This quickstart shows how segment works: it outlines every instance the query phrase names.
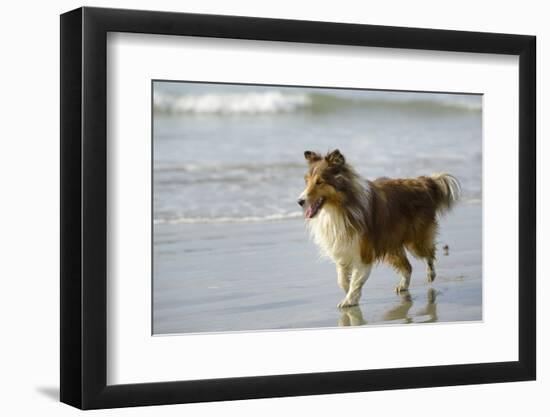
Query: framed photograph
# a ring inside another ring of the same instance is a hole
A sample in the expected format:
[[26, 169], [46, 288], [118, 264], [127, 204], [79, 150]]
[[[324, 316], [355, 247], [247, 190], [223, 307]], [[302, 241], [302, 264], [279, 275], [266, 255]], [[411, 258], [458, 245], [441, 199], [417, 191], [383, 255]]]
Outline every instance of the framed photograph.
[[82, 8], [61, 15], [61, 402], [88, 409], [534, 380], [536, 376], [535, 36], [224, 16], [93, 8]]

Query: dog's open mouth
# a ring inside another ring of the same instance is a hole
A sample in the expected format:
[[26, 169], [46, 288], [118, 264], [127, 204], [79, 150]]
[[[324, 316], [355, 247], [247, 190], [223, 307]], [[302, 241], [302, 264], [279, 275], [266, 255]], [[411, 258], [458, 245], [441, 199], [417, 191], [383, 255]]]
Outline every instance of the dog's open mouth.
[[314, 217], [318, 212], [322, 206], [324, 202], [324, 198], [322, 197], [318, 199], [307, 208], [305, 212], [305, 217], [306, 219], [310, 219]]

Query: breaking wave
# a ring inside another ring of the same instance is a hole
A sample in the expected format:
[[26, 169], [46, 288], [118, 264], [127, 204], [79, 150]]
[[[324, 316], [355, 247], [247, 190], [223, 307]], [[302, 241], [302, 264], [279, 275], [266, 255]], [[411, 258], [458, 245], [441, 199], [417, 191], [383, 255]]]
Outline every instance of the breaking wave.
[[276, 91], [266, 91], [239, 93], [220, 93], [188, 94], [178, 95], [158, 92], [154, 93], [153, 105], [155, 112], [162, 114], [199, 115], [270, 115], [304, 111], [319, 113], [334, 111], [350, 108], [375, 108], [432, 112], [437, 111], [481, 111], [481, 101], [478, 96], [472, 96], [441, 94], [403, 93], [399, 95], [380, 92], [355, 92], [351, 95], [310, 92], [300, 93]]
[[272, 114], [290, 112], [296, 111], [297, 109], [307, 107], [311, 105], [311, 98], [306, 94], [301, 94], [283, 93], [274, 91], [272, 92], [222, 94], [204, 94], [175, 96], [155, 93], [154, 98], [154, 110], [161, 113], [178, 114], [209, 114], [230, 115], [247, 114], [251, 115], [260, 114]]

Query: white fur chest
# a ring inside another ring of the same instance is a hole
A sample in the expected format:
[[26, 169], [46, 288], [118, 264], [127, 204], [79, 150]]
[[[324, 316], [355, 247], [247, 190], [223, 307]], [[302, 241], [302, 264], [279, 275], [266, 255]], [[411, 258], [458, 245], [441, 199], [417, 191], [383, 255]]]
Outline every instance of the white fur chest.
[[308, 227], [315, 243], [320, 247], [322, 254], [331, 258], [334, 262], [341, 263], [348, 263], [353, 261], [360, 256], [360, 249], [359, 240], [356, 232], [349, 224], [347, 219], [337, 210], [329, 206], [321, 209], [317, 216], [308, 221]]

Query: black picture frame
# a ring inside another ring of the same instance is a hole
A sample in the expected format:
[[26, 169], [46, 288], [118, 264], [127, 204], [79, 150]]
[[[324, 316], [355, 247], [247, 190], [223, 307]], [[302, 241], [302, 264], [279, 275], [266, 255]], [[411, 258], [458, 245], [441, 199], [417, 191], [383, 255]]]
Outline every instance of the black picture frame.
[[[536, 378], [536, 164], [536, 40], [533, 36], [272, 19], [245, 17], [95, 8], [83, 7], [61, 15], [61, 304], [60, 312], [61, 326], [61, 401], [82, 409], [89, 409], [322, 394], [532, 380]], [[120, 385], [107, 385], [106, 301], [107, 297], [107, 241], [106, 42], [108, 32], [121, 32], [346, 45], [515, 55], [519, 56], [519, 315], [519, 360], [507, 362], [264, 376]]]

